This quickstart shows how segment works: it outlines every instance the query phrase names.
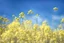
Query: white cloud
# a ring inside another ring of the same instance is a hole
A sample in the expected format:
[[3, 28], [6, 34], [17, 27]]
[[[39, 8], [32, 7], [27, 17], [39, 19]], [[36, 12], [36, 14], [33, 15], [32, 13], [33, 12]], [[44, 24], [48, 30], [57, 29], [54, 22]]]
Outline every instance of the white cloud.
[[40, 17], [38, 17], [38, 22], [42, 22], [44, 20]]
[[63, 18], [64, 18], [64, 15], [59, 16], [55, 15], [52, 15], [52, 20], [59, 20]]
[[[30, 21], [31, 19], [33, 23], [36, 23], [36, 16], [31, 16], [33, 17], [29, 18]], [[38, 23], [39, 25], [43, 20], [43, 18], [39, 16], [37, 17]]]
[[[38, 19], [38, 23], [42, 22], [42, 18], [39, 16], [37, 19]], [[32, 21], [36, 22], [36, 17], [37, 16], [34, 16], [30, 19], [32, 19]]]
[[61, 18], [64, 18], [64, 15], [62, 15]]
[[[46, 20], [48, 23], [48, 20], [47, 19], [40, 16], [38, 16], [37, 20], [38, 18], [38, 24], [40, 24], [44, 21]], [[36, 16], [33, 16], [29, 19], [32, 20], [33, 23], [36, 23]]]
[[52, 15], [52, 20], [60, 20], [61, 18], [61, 17], [56, 15]]
[[[63, 15], [59, 16], [55, 15], [52, 15], [52, 21], [53, 19], [51, 27], [53, 28], [58, 26], [61, 19], [64, 18], [64, 16]], [[58, 21], [55, 21], [56, 20]]]

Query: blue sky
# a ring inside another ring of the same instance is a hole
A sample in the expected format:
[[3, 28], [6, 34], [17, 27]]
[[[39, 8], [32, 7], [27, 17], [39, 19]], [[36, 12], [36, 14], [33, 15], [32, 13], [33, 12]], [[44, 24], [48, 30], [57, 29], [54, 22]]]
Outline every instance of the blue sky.
[[[40, 15], [38, 19], [40, 24], [43, 20], [47, 20], [50, 26], [52, 27], [56, 27], [60, 22], [61, 18], [63, 18], [64, 16], [64, 1], [62, 0], [0, 0], [0, 16], [2, 16], [6, 17], [11, 20], [13, 19], [12, 14], [16, 15], [17, 17], [20, 12], [25, 12], [25, 14], [28, 20], [29, 19], [33, 20], [33, 22], [35, 22], [34, 18], [35, 14], [39, 13], [38, 14]], [[30, 9], [35, 13], [32, 15], [33, 16], [27, 15], [28, 10], [30, 10]], [[54, 12], [53, 8], [56, 7], [58, 8], [58, 11]]]

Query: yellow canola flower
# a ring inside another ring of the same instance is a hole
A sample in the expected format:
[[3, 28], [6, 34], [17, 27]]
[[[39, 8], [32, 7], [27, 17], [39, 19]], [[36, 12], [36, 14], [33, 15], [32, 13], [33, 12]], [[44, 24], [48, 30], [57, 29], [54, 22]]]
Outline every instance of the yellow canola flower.
[[8, 25], [8, 28], [15, 28], [21, 25], [20, 24], [18, 21], [13, 21], [12, 23]]
[[[58, 39], [59, 41], [59, 43], [64, 43], [64, 30], [60, 29], [61, 30], [55, 30], [57, 31], [53, 30], [53, 32], [50, 27], [47, 23], [47, 21], [43, 21], [42, 23], [43, 24], [39, 26], [38, 24], [32, 24], [32, 21], [31, 20], [27, 20], [23, 21], [23, 24], [20, 24], [19, 20], [18, 22], [19, 18], [17, 16], [15, 21], [14, 19], [9, 25], [8, 23], [7, 28], [5, 28], [3, 29], [8, 29], [6, 30], [1, 34], [0, 35], [0, 43], [58, 43]], [[20, 13], [19, 17], [20, 16], [21, 19], [21, 16], [24, 16], [24, 13]], [[61, 26], [62, 25], [58, 26], [61, 27]], [[37, 16], [38, 16], [38, 15], [37, 14]], [[62, 21], [63, 21], [63, 20], [62, 19]], [[31, 28], [32, 28], [32, 29], [31, 30]], [[39, 29], [40, 29], [40, 30], [39, 31]], [[35, 31], [34, 32], [34, 30], [35, 30]], [[1, 40], [2, 40], [2, 41], [1, 42]]]
[[11, 39], [11, 43], [14, 43], [13, 39], [12, 41]]
[[46, 33], [45, 32], [45, 36], [48, 36], [50, 34]]
[[15, 35], [16, 37], [18, 34], [18, 32], [16, 32]]
[[8, 22], [10, 21], [6, 18], [3, 18], [3, 22]]
[[64, 36], [64, 30], [59, 30], [59, 34], [60, 36]]
[[47, 21], [45, 21], [47, 20], [43, 21], [41, 27], [40, 25], [40, 30], [44, 30], [45, 28], [46, 25], [47, 27]]
[[44, 25], [43, 23], [41, 27], [40, 25], [40, 30], [43, 30], [45, 32], [50, 32], [51, 30], [49, 25], [48, 27], [48, 25], [44, 23]]
[[50, 31], [50, 26], [45, 26], [44, 32], [45, 31]]
[[33, 14], [33, 11], [31, 10], [29, 10], [27, 14]]
[[50, 43], [57, 43], [56, 38], [52, 38], [50, 41]]
[[34, 24], [33, 28], [36, 30], [37, 28], [38, 30], [38, 24]]
[[4, 17], [0, 16], [0, 20], [3, 20], [3, 18]]
[[45, 24], [41, 26], [40, 25], [40, 30], [44, 30], [45, 26]]
[[53, 10], [56, 11], [59, 9], [56, 7], [54, 7]]
[[24, 24], [25, 29], [32, 28], [32, 21], [30, 20], [26, 20], [23, 22]]
[[30, 24], [33, 22], [30, 20], [26, 20], [25, 23]]
[[19, 21], [20, 19], [21, 18], [15, 17], [15, 21]]
[[44, 20], [42, 23], [42, 24], [46, 24], [47, 26], [47, 20]]
[[59, 28], [61, 29], [62, 27], [61, 23], [58, 27]]
[[19, 14], [19, 18], [24, 18], [25, 16], [24, 12], [22, 12]]
[[64, 23], [64, 18], [62, 18], [61, 22]]
[[28, 40], [31, 40], [30, 36], [29, 38], [28, 36]]

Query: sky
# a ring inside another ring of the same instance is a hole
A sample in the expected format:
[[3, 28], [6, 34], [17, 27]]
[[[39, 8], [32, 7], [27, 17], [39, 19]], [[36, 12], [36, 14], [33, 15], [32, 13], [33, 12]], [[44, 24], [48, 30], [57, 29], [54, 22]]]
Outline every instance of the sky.
[[[27, 19], [31, 19], [35, 24], [35, 15], [38, 14], [39, 14], [38, 20], [39, 24], [43, 22], [41, 21], [47, 20], [47, 21], [51, 27], [58, 27], [56, 26], [60, 24], [61, 17], [62, 19], [64, 16], [64, 1], [62, 0], [0, 0], [0, 16], [6, 17], [12, 21], [13, 17], [12, 18], [13, 13], [15, 16], [18, 16], [20, 12], [24, 12], [26, 16]], [[31, 10], [35, 13], [32, 15], [27, 15], [27, 13], [30, 9]], [[56, 7], [59, 9], [56, 11], [54, 11], [53, 8]]]

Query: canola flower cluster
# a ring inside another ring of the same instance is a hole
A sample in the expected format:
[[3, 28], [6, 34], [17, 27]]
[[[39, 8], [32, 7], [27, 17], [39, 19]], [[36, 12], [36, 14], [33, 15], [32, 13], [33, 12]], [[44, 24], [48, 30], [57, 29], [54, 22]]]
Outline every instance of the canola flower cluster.
[[[38, 24], [33, 24], [31, 20], [24, 20], [24, 21], [22, 21], [22, 23], [19, 22], [20, 18], [24, 19], [25, 17], [24, 17], [24, 13], [22, 12], [19, 14], [20, 15], [20, 17], [15, 17], [15, 19], [11, 23], [7, 25], [6, 29], [7, 28], [8, 29], [3, 32], [2, 34], [0, 34], [0, 43], [64, 43], [64, 30], [62, 29], [62, 26], [60, 24], [58, 28], [60, 28], [59, 30], [54, 30], [54, 31], [50, 28], [50, 26], [48, 25], [47, 21], [43, 21], [41, 25], [38, 25]], [[64, 18], [61, 20], [62, 24], [64, 22]], [[61, 28], [60, 27], [61, 27]]]

